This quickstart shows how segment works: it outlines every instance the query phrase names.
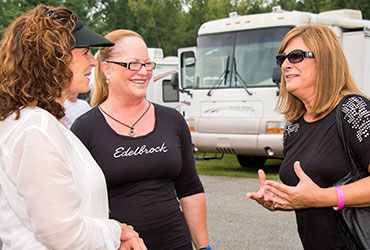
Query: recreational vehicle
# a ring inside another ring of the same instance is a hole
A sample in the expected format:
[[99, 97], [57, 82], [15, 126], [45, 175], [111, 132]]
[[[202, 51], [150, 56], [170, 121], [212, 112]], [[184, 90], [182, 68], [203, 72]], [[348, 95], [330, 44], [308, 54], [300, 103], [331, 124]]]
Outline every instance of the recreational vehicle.
[[[180, 111], [185, 117], [191, 131], [194, 149], [200, 152], [227, 153], [236, 155], [239, 162], [242, 166], [263, 165], [267, 158], [283, 158], [283, 134], [285, 123], [283, 117], [274, 110], [278, 99], [279, 89], [280, 69], [276, 68], [275, 57], [284, 35], [295, 26], [318, 23], [331, 27], [338, 37], [342, 45], [355, 81], [359, 88], [367, 94], [370, 95], [370, 20], [362, 20], [361, 11], [353, 10], [338, 10], [325, 12], [318, 14], [295, 11], [284, 11], [278, 6], [268, 13], [240, 16], [236, 13], [231, 13], [230, 17], [206, 22], [199, 28], [197, 40], [197, 47], [179, 50], [178, 56], [179, 60], [178, 87], [182, 93], [180, 95]], [[273, 72], [277, 77], [273, 80]]]

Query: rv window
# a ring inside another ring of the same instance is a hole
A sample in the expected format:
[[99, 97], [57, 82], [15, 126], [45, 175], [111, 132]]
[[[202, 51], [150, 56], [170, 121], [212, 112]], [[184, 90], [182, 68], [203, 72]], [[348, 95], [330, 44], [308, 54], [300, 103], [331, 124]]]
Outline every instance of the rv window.
[[198, 37], [197, 60], [195, 72], [195, 83], [193, 88], [208, 88], [212, 89], [219, 88], [267, 87], [276, 86], [272, 79], [272, 71], [276, 64], [275, 57], [284, 35], [293, 27], [287, 26], [283, 27], [276, 27], [236, 31], [225, 33], [207, 34]]
[[196, 81], [193, 88], [224, 88], [230, 86], [229, 74], [231, 67], [231, 63], [233, 48], [235, 41], [235, 31], [230, 33], [211, 34], [198, 37], [197, 60], [195, 72], [196, 77]]
[[[290, 27], [273, 27], [271, 28], [267, 28], [241, 31], [237, 32], [235, 51], [235, 58], [233, 68], [234, 72], [236, 70], [244, 81], [250, 87], [274, 86], [275, 85], [272, 80], [272, 72], [274, 67], [276, 66], [275, 57], [284, 35], [292, 28]], [[241, 87], [240, 79], [233, 77], [232, 82], [232, 86]]]
[[195, 61], [195, 56], [193, 51], [188, 51], [181, 54], [182, 59], [181, 60], [181, 81], [182, 87], [183, 89], [192, 88], [194, 84]]
[[162, 88], [163, 94], [163, 102], [178, 102], [179, 100], [179, 93], [177, 89], [174, 89], [172, 85], [170, 80], [163, 80], [163, 90]]

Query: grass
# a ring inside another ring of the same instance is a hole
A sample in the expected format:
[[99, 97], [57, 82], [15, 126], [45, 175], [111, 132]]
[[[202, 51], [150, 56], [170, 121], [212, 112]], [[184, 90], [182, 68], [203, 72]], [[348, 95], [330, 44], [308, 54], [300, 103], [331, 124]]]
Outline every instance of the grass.
[[267, 179], [275, 180], [279, 180], [278, 172], [282, 160], [276, 159], [268, 159], [263, 167], [257, 167], [253, 166], [249, 167], [241, 167], [237, 160], [236, 156], [231, 154], [225, 154], [222, 159], [206, 160], [196, 160], [196, 165], [198, 174], [202, 175], [223, 176], [234, 177], [255, 178], [259, 178], [257, 173], [258, 169], [263, 169], [266, 174]]

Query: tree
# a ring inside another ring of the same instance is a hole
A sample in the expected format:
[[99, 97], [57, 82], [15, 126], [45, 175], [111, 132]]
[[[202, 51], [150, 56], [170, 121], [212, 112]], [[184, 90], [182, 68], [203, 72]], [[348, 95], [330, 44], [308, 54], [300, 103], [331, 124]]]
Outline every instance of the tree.
[[89, 27], [93, 29], [97, 32], [101, 34], [106, 34], [114, 30], [119, 29], [127, 29], [136, 30], [135, 23], [135, 19], [134, 15], [131, 10], [129, 4], [129, 0], [101, 0], [95, 5], [95, 9], [92, 13], [92, 17], [90, 22]]
[[237, 5], [237, 13], [240, 15], [244, 15], [262, 13], [271, 12], [271, 7], [277, 5], [276, 3], [268, 1], [267, 3], [265, 0], [248, 0], [246, 1], [242, 1], [238, 4]]
[[165, 55], [176, 55], [178, 46], [181, 45], [181, 41], [185, 39], [184, 28], [184, 16], [182, 10], [182, 6], [180, 0], [146, 0], [140, 1], [130, 0], [129, 3], [130, 8], [134, 15], [137, 29], [136, 31], [143, 36], [149, 48], [152, 47], [162, 48]]
[[187, 47], [196, 45], [197, 33], [201, 24], [207, 21], [222, 18], [228, 17], [230, 12], [236, 11], [240, 15], [270, 12], [272, 6], [279, 5], [286, 10], [297, 10], [318, 13], [329, 10], [346, 8], [362, 10], [363, 19], [370, 19], [370, 0], [0, 0], [0, 35], [2, 35], [7, 27], [15, 18], [25, 11], [30, 9], [41, 3], [46, 5], [57, 6], [65, 6], [73, 10], [78, 16], [91, 29], [103, 35], [116, 29], [129, 29], [138, 32], [144, 39], [149, 47], [158, 47], [163, 49], [165, 55], [176, 55], [178, 47]]
[[362, 12], [362, 18], [365, 19], [370, 19], [370, 1], [368, 0], [334, 0], [328, 2], [326, 10], [341, 9], [352, 9], [361, 10]]
[[207, 20], [205, 19], [206, 13], [206, 8], [208, 5], [208, 0], [189, 0], [184, 4], [186, 5], [188, 9], [185, 13], [185, 25], [186, 41], [183, 47], [195, 46], [196, 44], [196, 40], [198, 29], [201, 27], [199, 26]]
[[205, 15], [204, 17], [206, 21], [229, 17], [229, 13], [235, 11], [235, 10], [233, 6], [229, 0], [208, 0]]
[[2, 0], [0, 3], [0, 34], [2, 35], [5, 31], [5, 29], [9, 26], [12, 21], [24, 12], [29, 10], [33, 8], [39, 4], [43, 4], [49, 6], [64, 6], [69, 8], [75, 12], [82, 21], [87, 21], [87, 17], [90, 9], [96, 4], [96, 0], [34, 0]]
[[6, 0], [2, 0], [4, 1], [0, 1], [0, 29], [1, 35], [3, 34], [12, 21], [24, 12], [28, 10], [33, 6], [36, 6], [26, 1], [20, 1]]
[[297, 10], [310, 12], [314, 13], [318, 13], [331, 10], [342, 9], [350, 9], [361, 10], [363, 19], [370, 19], [370, 0], [302, 0], [298, 1], [294, 0], [278, 0], [276, 3], [282, 7], [282, 9], [289, 10]]

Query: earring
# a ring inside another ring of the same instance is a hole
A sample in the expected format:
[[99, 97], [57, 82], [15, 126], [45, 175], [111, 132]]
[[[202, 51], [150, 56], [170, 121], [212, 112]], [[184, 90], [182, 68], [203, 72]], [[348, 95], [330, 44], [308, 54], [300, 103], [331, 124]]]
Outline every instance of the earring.
[[109, 79], [106, 79], [106, 84], [109, 85]]

